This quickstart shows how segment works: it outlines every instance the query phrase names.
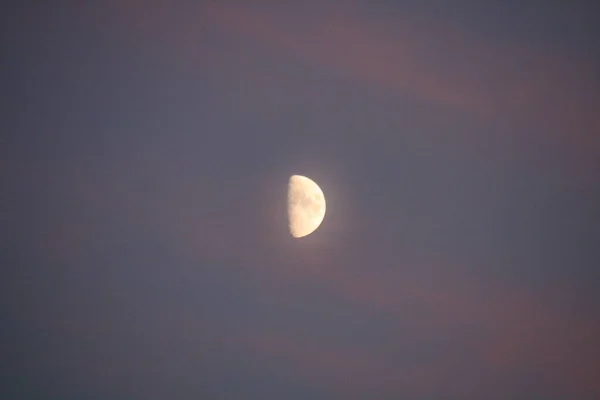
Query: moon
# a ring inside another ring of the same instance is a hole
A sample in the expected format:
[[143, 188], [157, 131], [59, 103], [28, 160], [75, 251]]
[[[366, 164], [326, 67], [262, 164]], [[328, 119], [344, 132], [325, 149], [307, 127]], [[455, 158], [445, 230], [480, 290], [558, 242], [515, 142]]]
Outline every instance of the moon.
[[309, 235], [317, 229], [324, 219], [326, 208], [325, 196], [319, 186], [314, 181], [304, 176], [294, 175], [290, 177], [288, 185], [288, 215], [289, 229], [291, 234], [294, 238], [298, 238]]

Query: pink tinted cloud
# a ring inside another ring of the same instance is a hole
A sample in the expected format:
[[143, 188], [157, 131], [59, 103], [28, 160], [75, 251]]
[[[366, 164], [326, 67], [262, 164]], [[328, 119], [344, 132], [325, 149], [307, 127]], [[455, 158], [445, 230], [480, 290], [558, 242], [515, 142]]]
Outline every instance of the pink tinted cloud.
[[[124, 2], [112, 2], [112, 19], [117, 22], [117, 28], [137, 41], [141, 38], [151, 42], [153, 47], [166, 47], [177, 67], [194, 68], [205, 65], [217, 71], [232, 73], [239, 79], [241, 65], [248, 68], [244, 75], [260, 76], [266, 86], [270, 82], [264, 71], [255, 71], [228, 47], [235, 41], [239, 45], [259, 45], [306, 64], [323, 68], [337, 75], [375, 84], [383, 88], [473, 115], [488, 117], [492, 122], [506, 119], [527, 126], [534, 125], [549, 140], [562, 140], [566, 151], [573, 151], [587, 181], [595, 178], [588, 173], [596, 166], [600, 147], [600, 123], [596, 113], [600, 104], [599, 89], [594, 66], [556, 50], [542, 49], [526, 41], [502, 41], [479, 35], [448, 19], [398, 11], [389, 19], [374, 15], [367, 2], [353, 1], [341, 6], [332, 2], [281, 3], [253, 2], [207, 2], [194, 5], [149, 3], [131, 0]], [[279, 79], [277, 85], [294, 85]]]
[[[244, 202], [253, 212], [248, 214], [231, 212], [239, 208], [234, 204], [220, 204], [224, 213], [212, 213], [219, 208], [202, 208], [197, 205], [218, 205], [196, 180], [190, 180], [162, 165], [157, 179], [171, 189], [157, 192], [152, 200], [136, 201], [137, 194], [128, 187], [132, 177], [104, 171], [97, 176], [78, 177], [76, 168], [66, 167], [72, 174], [57, 174], [84, 207], [60, 218], [61, 222], [48, 232], [42, 244], [51, 258], [77, 265], [78, 258], [87, 256], [94, 241], [94, 220], [82, 219], [82, 215], [100, 218], [105, 207], [161, 235], [174, 252], [190, 261], [217, 260], [257, 268], [252, 272], [261, 283], [261, 290], [280, 301], [290, 300], [286, 284], [317, 286], [347, 301], [358, 310], [375, 313], [390, 321], [399, 321], [425, 338], [447, 337], [451, 344], [463, 348], [469, 365], [478, 365], [500, 376], [524, 373], [534, 374], [563, 392], [572, 395], [600, 395], [600, 389], [595, 379], [599, 370], [600, 350], [597, 339], [600, 335], [600, 321], [592, 315], [576, 314], [553, 298], [553, 292], [497, 285], [481, 276], [474, 276], [473, 271], [441, 261], [405, 268], [384, 266], [397, 258], [396, 248], [377, 241], [321, 245], [318, 238], [327, 236], [325, 231], [299, 246], [286, 246], [285, 235], [279, 238], [275, 231], [259, 235], [253, 231], [268, 214], [268, 210], [261, 211], [261, 195]], [[469, 370], [455, 367], [456, 357], [442, 357], [425, 366], [412, 366], [391, 362], [385, 354], [358, 349], [337, 349], [330, 343], [296, 343], [297, 339], [272, 332], [248, 338], [247, 346], [257, 352], [261, 351], [307, 369], [314, 362], [335, 382], [352, 382], [362, 376], [366, 388], [389, 387], [391, 391], [411, 387], [415, 392], [449, 387], [466, 394], [472, 391], [468, 383]], [[142, 153], [137, 163], [114, 166], [115, 170], [127, 171], [137, 177], [134, 165], [145, 165]], [[195, 262], [186, 262], [190, 270], [173, 270], [197, 280]], [[409, 377], [404, 383], [400, 377]]]
[[308, 381], [312, 385], [323, 386], [333, 390], [337, 393], [343, 393], [345, 398], [359, 398], [376, 393], [387, 394], [414, 393], [419, 394], [435, 394], [440, 388], [440, 382], [444, 382], [448, 372], [448, 365], [442, 362], [431, 365], [414, 365], [391, 362], [380, 353], [356, 347], [342, 347], [332, 343], [324, 343], [312, 342], [304, 338], [278, 334], [274, 332], [264, 332], [257, 334], [227, 338], [225, 343], [247, 354], [255, 359], [257, 368], [272, 367], [284, 375], [292, 374], [296, 378]]
[[[319, 365], [321, 375], [331, 377], [331, 383], [346, 382], [345, 389], [360, 381], [369, 389], [384, 388], [397, 394], [405, 390], [434, 394], [436, 390], [474, 399], [482, 389], [469, 378], [474, 374], [482, 374], [477, 380], [502, 387], [502, 380], [531, 379], [566, 396], [594, 397], [600, 395], [600, 388], [595, 378], [600, 370], [600, 321], [595, 315], [572, 312], [552, 291], [527, 289], [514, 285], [498, 285], [486, 279], [475, 278], [464, 269], [443, 264], [411, 268], [411, 274], [400, 268], [383, 273], [356, 272], [345, 267], [339, 253], [335, 253], [325, 260], [307, 257], [301, 259], [301, 268], [291, 268], [289, 263], [267, 271], [274, 278], [273, 291], [285, 286], [282, 281], [316, 282], [325, 290], [347, 300], [360, 310], [374, 313], [389, 321], [398, 321], [404, 328], [396, 333], [400, 344], [403, 337], [417, 333], [420, 337], [415, 346], [427, 345], [443, 339], [451, 354], [442, 354], [423, 366], [390, 359], [388, 352], [394, 352], [393, 348], [349, 349], [337, 349], [333, 343], [308, 344], [306, 350], [301, 340], [278, 336], [275, 331], [248, 344], [254, 351], [260, 351], [308, 370], [312, 364]], [[282, 292], [278, 299], [285, 301], [287, 296]]]
[[[257, 266], [253, 274], [261, 281], [261, 289], [279, 301], [294, 301], [285, 290], [288, 285], [317, 285], [363, 312], [374, 313], [389, 321], [401, 321], [404, 326], [422, 336], [424, 342], [442, 337], [448, 338], [448, 345], [463, 349], [463, 353], [440, 357], [425, 365], [412, 365], [392, 360], [381, 349], [336, 347], [335, 343], [311, 343], [276, 332], [258, 333], [245, 337], [226, 338], [253, 356], [266, 357], [274, 364], [294, 369], [327, 385], [351, 391], [355, 386], [368, 393], [384, 388], [394, 394], [407, 390], [419, 393], [453, 392], [468, 398], [477, 394], [469, 378], [472, 369], [480, 368], [498, 376], [533, 374], [557, 390], [572, 396], [600, 395], [600, 389], [595, 379], [599, 370], [600, 350], [597, 339], [600, 335], [600, 321], [590, 315], [574, 313], [554, 300], [551, 292], [530, 290], [512, 286], [499, 286], [463, 268], [439, 261], [417, 267], [385, 269], [385, 264], [396, 258], [395, 248], [376, 241], [357, 244], [358, 251], [334, 243], [324, 247], [319, 245], [319, 235], [299, 246], [285, 246], [285, 240], [271, 242], [275, 238], [253, 235], [251, 231], [268, 212], [258, 211], [257, 215], [224, 213], [218, 220], [196, 205], [210, 203], [210, 195], [192, 188], [199, 186], [172, 172], [164, 172], [165, 183], [177, 179], [176, 190], [160, 195], [149, 202], [136, 202], [134, 198], [121, 197], [128, 182], [128, 177], [78, 180], [75, 176], [68, 186], [77, 193], [73, 195], [86, 204], [85, 214], [94, 214], [108, 203], [123, 213], [138, 208], [137, 213], [126, 217], [144, 222], [148, 228], [161, 233], [173, 250], [189, 260], [227, 260], [241, 266]], [[74, 213], [51, 231], [43, 244], [51, 256], [75, 264], [93, 240], [94, 230]], [[196, 280], [195, 264], [188, 270], [173, 270]], [[258, 198], [245, 203], [255, 208], [262, 200]], [[232, 204], [224, 204], [227, 211], [236, 209]], [[405, 336], [398, 330], [398, 340]], [[151, 211], [172, 210], [167, 213]]]
[[526, 43], [503, 43], [478, 37], [447, 20], [429, 18], [413, 14], [395, 14], [394, 24], [363, 13], [355, 1], [342, 8], [296, 9], [220, 3], [215, 2], [203, 9], [203, 16], [213, 25], [241, 35], [246, 40], [253, 39], [306, 63], [327, 68], [339, 74], [370, 82], [429, 101], [472, 113], [501, 118], [508, 116], [513, 120], [534, 121], [535, 125], [547, 130], [548, 134], [568, 138], [578, 151], [592, 158], [600, 149], [600, 135], [597, 112], [600, 102], [598, 86], [592, 66], [576, 61], [562, 53], [538, 49]]
[[[256, 243], [239, 235], [231, 238], [229, 229], [238, 223], [232, 216], [218, 224], [200, 209], [196, 215], [155, 215], [151, 223], [161, 228], [174, 244], [199, 257], [222, 258], [234, 244], [239, 251], [232, 257], [255, 257], [274, 267], [267, 271], [283, 279], [301, 279], [325, 282], [331, 290], [365, 307], [383, 311], [392, 318], [404, 317], [408, 307], [418, 306], [424, 313], [410, 322], [427, 331], [462, 329], [475, 326], [483, 328], [484, 334], [474, 343], [471, 351], [481, 356], [483, 362], [499, 374], [522, 369], [541, 371], [542, 376], [574, 395], [590, 393], [600, 395], [600, 389], [594, 377], [598, 375], [599, 350], [596, 338], [600, 336], [598, 321], [590, 317], [573, 315], [567, 310], [554, 306], [549, 293], [523, 293], [513, 288], [491, 288], [480, 282], [469, 285], [470, 279], [463, 274], [442, 277], [404, 276], [400, 273], [389, 273], [378, 276], [350, 272], [344, 269], [343, 261], [335, 251], [325, 259], [320, 255], [303, 258], [301, 267], [283, 271], [274, 266], [277, 256], [284, 262], [287, 255], [256, 255], [262, 250], [269, 253], [265, 243]], [[400, 90], [407, 90], [427, 99], [471, 110], [513, 111], [521, 106], [525, 114], [549, 114], [544, 120], [549, 126], [557, 120], [571, 132], [585, 137], [598, 132], [597, 119], [593, 130], [587, 130], [588, 113], [583, 100], [581, 108], [570, 100], [583, 97], [571, 91], [579, 87], [576, 68], [560, 62], [556, 68], [540, 74], [546, 65], [556, 65], [556, 58], [534, 58], [535, 68], [523, 72], [498, 93], [483, 91], [467, 77], [455, 80], [431, 70], [418, 39], [418, 30], [405, 35], [402, 40], [386, 31], [376, 32], [371, 22], [354, 17], [317, 19], [306, 36], [306, 27], [286, 23], [289, 13], [281, 12], [272, 13], [252, 8], [227, 8], [223, 3], [214, 3], [210, 16], [220, 25], [283, 50], [305, 61], [325, 66], [357, 78], [368, 80]], [[271, 354], [283, 354], [294, 360], [317, 361], [320, 367], [336, 376], [350, 377], [360, 373], [385, 376], [390, 367], [376, 355], [322, 349], [316, 345], [295, 346], [293, 340], [272, 335], [248, 340], [248, 347]], [[422, 381], [433, 387], [447, 381], [452, 368], [441, 362], [419, 372]], [[48, 246], [65, 255], [74, 237], [81, 238], [77, 228], [66, 225], [57, 230], [64, 239]], [[188, 196], [190, 204], [203, 201], [201, 195]], [[471, 54], [474, 58], [482, 48], [472, 43]], [[504, 58], [489, 49], [493, 60]], [[169, 207], [185, 209], [188, 202]], [[551, 105], [556, 99], [555, 90], [559, 93], [557, 104]], [[144, 217], [151, 215], [151, 210], [144, 210]], [[458, 43], [464, 43], [465, 38], [459, 35]], [[331, 264], [341, 262], [337, 268]], [[505, 54], [513, 54], [511, 48]]]
[[361, 285], [362, 277], [349, 289], [354, 297], [366, 302], [370, 300], [400, 318], [406, 312], [408, 303], [424, 311], [426, 317], [418, 316], [413, 322], [426, 331], [457, 332], [477, 332], [475, 341], [468, 345], [474, 353], [482, 357], [482, 363], [500, 375], [523, 371], [539, 374], [545, 381], [568, 394], [577, 395], [600, 395], [600, 386], [595, 378], [600, 371], [600, 345], [597, 339], [600, 335], [600, 321], [590, 315], [575, 315], [552, 300], [551, 293], [519, 290], [513, 287], [489, 287], [483, 282], [468, 284], [469, 278], [463, 275], [465, 284], [445, 276], [431, 279], [413, 279], [399, 276], [387, 278], [387, 283], [371, 282], [367, 285]]
[[442, 79], [427, 65], [421, 35], [414, 31], [414, 27], [405, 25], [409, 20], [402, 19], [401, 28], [392, 33], [387, 29], [377, 29], [376, 22], [358, 17], [348, 10], [357, 9], [351, 5], [339, 13], [297, 13], [293, 10], [278, 9], [274, 11], [256, 7], [231, 6], [216, 3], [205, 9], [211, 21], [248, 37], [257, 39], [302, 61], [327, 67], [346, 75], [380, 84], [389, 87], [410, 92], [426, 99], [469, 109], [481, 109], [481, 101], [462, 87]]

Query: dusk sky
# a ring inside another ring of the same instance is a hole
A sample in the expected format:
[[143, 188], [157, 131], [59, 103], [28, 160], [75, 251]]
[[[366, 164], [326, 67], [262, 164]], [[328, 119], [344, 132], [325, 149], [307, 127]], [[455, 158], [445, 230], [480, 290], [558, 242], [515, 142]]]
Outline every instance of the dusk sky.
[[[20, 400], [188, 399], [277, 400], [323, 399], [426, 400], [599, 400], [600, 396], [600, 8], [591, 1], [347, 0], [268, 1], [264, 0], [176, 1], [109, 0], [94, 2], [17, 2], [2, 13], [2, 104], [0, 140], [0, 240], [0, 398]], [[327, 200], [327, 214], [318, 231], [298, 240], [289, 234], [286, 216], [286, 184], [293, 174], [306, 175], [319, 184]]]

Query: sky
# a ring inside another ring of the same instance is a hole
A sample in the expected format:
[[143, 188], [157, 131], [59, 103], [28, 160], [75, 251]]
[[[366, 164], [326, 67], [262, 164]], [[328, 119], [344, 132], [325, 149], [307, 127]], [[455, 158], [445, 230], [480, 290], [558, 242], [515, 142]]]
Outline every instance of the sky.
[[[600, 124], [600, 14], [591, 1], [422, 1], [346, 0], [268, 1], [264, 0], [164, 1], [109, 0], [101, 2], [15, 2], [3, 16], [2, 111], [0, 141], [0, 240], [0, 397], [9, 399], [289, 399], [600, 399]], [[320, 228], [306, 238], [292, 239], [286, 221], [286, 183], [293, 174], [306, 175], [318, 183], [327, 198], [327, 213]]]

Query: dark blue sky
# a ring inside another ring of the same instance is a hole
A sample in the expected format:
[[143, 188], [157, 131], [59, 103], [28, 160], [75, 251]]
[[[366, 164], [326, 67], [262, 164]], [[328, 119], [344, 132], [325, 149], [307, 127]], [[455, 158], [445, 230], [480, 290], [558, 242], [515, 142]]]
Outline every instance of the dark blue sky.
[[[95, 5], [71, 2], [13, 6], [3, 17], [3, 105], [0, 156], [2, 239], [0, 359], [2, 398], [21, 399], [399, 399], [597, 399], [600, 395], [600, 270], [600, 52], [600, 22], [594, 2], [504, 1], [331, 1], [282, 2], [227, 0], [206, 2], [108, 1]], [[320, 229], [299, 241], [289, 236], [285, 214], [286, 184], [291, 174], [308, 175], [324, 189], [328, 212]]]

